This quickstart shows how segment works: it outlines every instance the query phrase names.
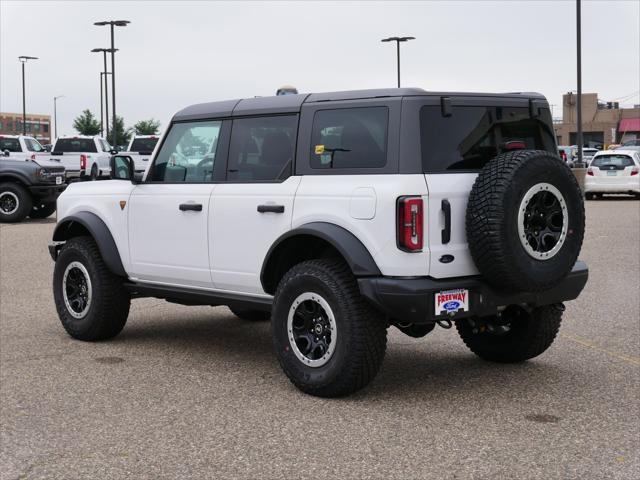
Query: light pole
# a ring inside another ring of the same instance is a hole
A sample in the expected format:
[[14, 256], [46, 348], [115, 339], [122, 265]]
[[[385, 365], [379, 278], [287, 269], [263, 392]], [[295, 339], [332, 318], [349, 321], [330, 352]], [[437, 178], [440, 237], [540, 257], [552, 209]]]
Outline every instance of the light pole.
[[19, 60], [22, 64], [22, 86], [23, 108], [23, 135], [26, 135], [26, 110], [25, 89], [25, 63], [29, 60], [35, 60], [39, 57], [25, 56], [18, 56]]
[[400, 43], [415, 39], [415, 37], [407, 37], [390, 37], [380, 40], [383, 42], [388, 42], [395, 41], [397, 45], [397, 85], [399, 89], [401, 84], [400, 79]]
[[583, 146], [582, 117], [582, 101], [581, 97], [582, 93], [581, 76], [581, 0], [576, 0], [576, 14], [577, 50], [577, 102], [576, 106], [577, 110], [577, 135], [578, 157], [578, 163], [582, 164], [583, 160], [583, 154], [582, 150]]
[[[105, 113], [104, 117], [106, 121], [106, 134], [108, 137], [109, 131], [109, 121], [108, 98], [108, 89], [107, 76], [109, 73], [107, 70], [107, 52], [111, 53], [113, 54], [117, 49], [94, 48], [90, 51], [96, 53], [103, 52], [104, 72], [101, 72], [100, 78], [101, 92], [101, 135], [103, 132], [103, 126], [102, 122], [103, 114], [102, 110], [103, 106], [102, 93], [102, 77], [104, 74], [104, 97]], [[115, 114], [114, 116], [114, 124], [115, 122]], [[114, 103], [115, 106], [115, 100]]]
[[117, 148], [117, 131], [115, 127], [116, 123], [116, 111], [115, 66], [115, 52], [116, 50], [114, 46], [114, 27], [116, 26], [125, 27], [131, 22], [127, 20], [110, 20], [108, 21], [95, 22], [94, 25], [101, 26], [110, 25], [111, 43], [111, 48], [110, 48], [112, 64], [112, 68], [111, 72], [112, 78], [112, 110], [113, 114], [112, 127], [112, 142], [115, 148]]
[[62, 95], [58, 96], [54, 96], [53, 101], [54, 99], [54, 134], [53, 138], [57, 138], [57, 132], [58, 134], [57, 125], [57, 106], [56, 104], [58, 99], [61, 98], [65, 97], [65, 95]]

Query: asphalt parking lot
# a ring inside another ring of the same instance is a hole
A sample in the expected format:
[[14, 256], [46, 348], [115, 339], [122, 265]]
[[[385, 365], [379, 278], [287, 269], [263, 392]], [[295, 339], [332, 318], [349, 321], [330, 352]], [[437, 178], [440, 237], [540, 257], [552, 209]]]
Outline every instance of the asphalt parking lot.
[[581, 258], [589, 264], [592, 274], [583, 295], [568, 306], [559, 338], [546, 354], [522, 365], [495, 365], [480, 360], [467, 351], [455, 332], [440, 329], [423, 339], [411, 339], [391, 329], [387, 356], [380, 374], [368, 388], [351, 397], [331, 401], [307, 396], [296, 390], [282, 374], [272, 351], [268, 324], [243, 323], [223, 307], [184, 307], [153, 299], [135, 300], [125, 331], [113, 341], [92, 344], [71, 340], [59, 325], [51, 293], [52, 262], [46, 250], [55, 219], [0, 226], [0, 475], [1, 479], [46, 478], [269, 478], [608, 479], [640, 479], [640, 306], [640, 201], [621, 199], [587, 202], [587, 233]]

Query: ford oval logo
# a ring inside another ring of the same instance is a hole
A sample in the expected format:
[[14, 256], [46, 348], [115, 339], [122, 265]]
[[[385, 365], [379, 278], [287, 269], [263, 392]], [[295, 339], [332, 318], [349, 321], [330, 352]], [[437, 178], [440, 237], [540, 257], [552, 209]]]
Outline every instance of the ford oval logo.
[[446, 302], [443, 306], [443, 307], [446, 311], [450, 311], [457, 310], [460, 306], [460, 302], [455, 300], [451, 300], [453, 301]]

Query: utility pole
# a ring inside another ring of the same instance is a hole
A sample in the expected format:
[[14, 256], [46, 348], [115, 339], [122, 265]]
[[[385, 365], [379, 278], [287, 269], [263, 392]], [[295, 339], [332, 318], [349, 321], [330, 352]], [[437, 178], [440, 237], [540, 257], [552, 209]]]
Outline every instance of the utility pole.
[[22, 125], [23, 135], [26, 135], [26, 106], [25, 83], [25, 63], [29, 60], [35, 60], [39, 57], [25, 56], [18, 56], [19, 60], [22, 64], [22, 92], [23, 114], [23, 118]]
[[61, 96], [54, 96], [54, 132], [53, 139], [57, 138], [58, 133], [57, 124], [57, 106], [56, 104], [58, 99], [64, 97], [64, 95], [59, 95]]
[[397, 45], [397, 86], [399, 89], [401, 85], [400, 74], [400, 43], [415, 39], [415, 37], [390, 37], [380, 40], [383, 42], [388, 42], [395, 41]]
[[583, 146], [582, 115], [582, 97], [581, 70], [581, 0], [576, 0], [576, 13], [577, 49], [577, 105], [576, 103], [577, 111], [577, 135], [578, 157], [578, 163], [582, 164], [583, 160], [583, 154], [582, 150]]

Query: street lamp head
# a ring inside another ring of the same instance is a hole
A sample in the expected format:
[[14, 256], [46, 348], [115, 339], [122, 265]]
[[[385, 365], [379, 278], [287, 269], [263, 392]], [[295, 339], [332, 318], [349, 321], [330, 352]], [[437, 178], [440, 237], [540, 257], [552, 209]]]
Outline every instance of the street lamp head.
[[95, 48], [90, 51], [92, 52], [105, 52], [112, 53], [118, 51], [118, 49], [104, 48]]
[[406, 41], [415, 39], [415, 37], [405, 36], [407, 37], [389, 37], [381, 40], [381, 42], [388, 42], [392, 41], [401, 42], [406, 42]]
[[18, 57], [21, 62], [25, 62], [29, 60], [33, 60], [38, 59], [38, 57], [28, 56], [20, 56]]
[[94, 25], [99, 26], [112, 25], [124, 27], [125, 26], [131, 22], [127, 20], [109, 20], [111, 21], [106, 21], [94, 22]]

